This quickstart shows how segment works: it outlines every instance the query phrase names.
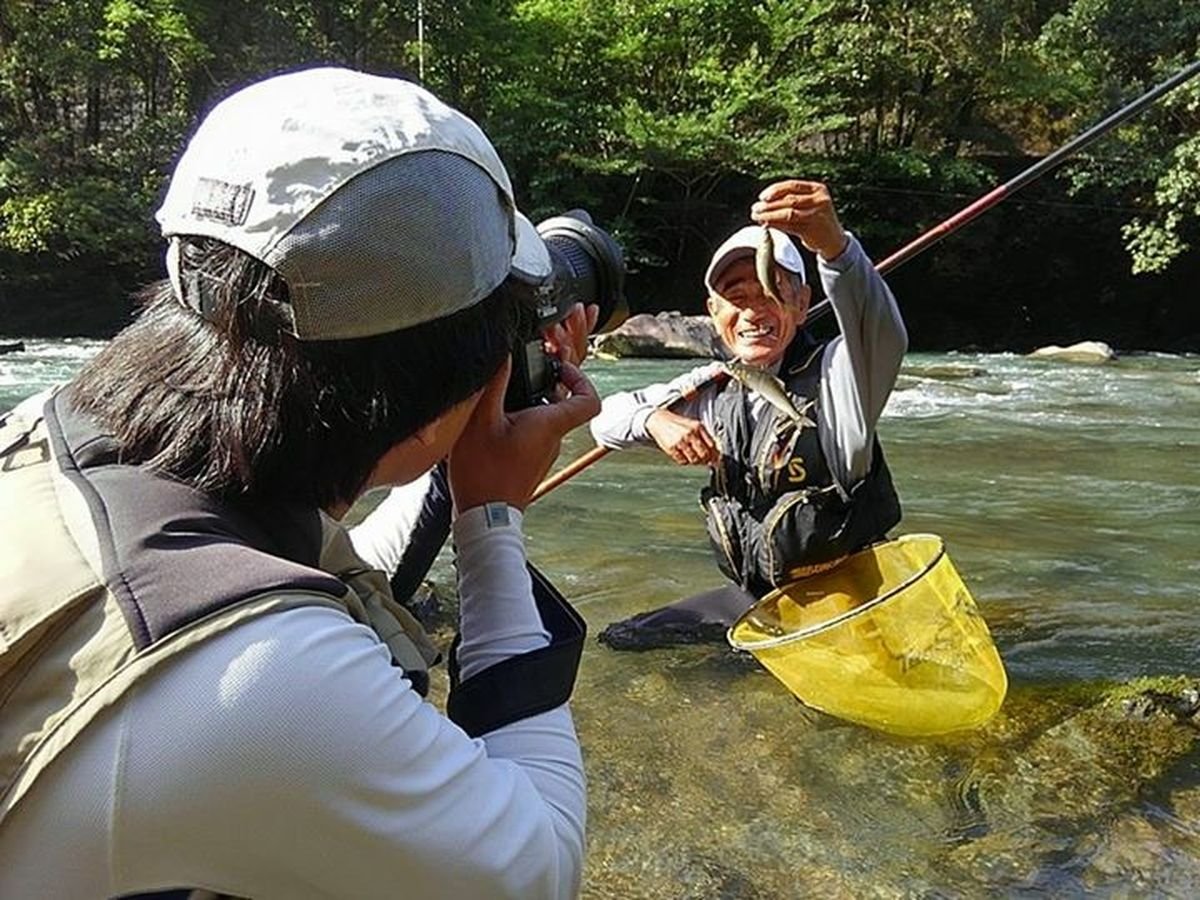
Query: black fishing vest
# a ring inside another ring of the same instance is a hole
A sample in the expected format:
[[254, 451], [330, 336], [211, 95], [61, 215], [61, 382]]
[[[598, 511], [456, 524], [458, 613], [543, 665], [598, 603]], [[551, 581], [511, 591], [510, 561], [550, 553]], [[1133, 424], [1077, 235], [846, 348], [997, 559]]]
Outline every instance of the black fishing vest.
[[[714, 407], [715, 439], [723, 455], [701, 497], [709, 535], [719, 566], [727, 576], [757, 597], [879, 540], [901, 520], [901, 508], [879, 442], [875, 441], [872, 464], [866, 477], [850, 490], [837, 482], [823, 453], [816, 427], [796, 423], [769, 404], [755, 421], [750, 409], [751, 391], [733, 378], [721, 387]], [[821, 361], [825, 348], [802, 333], [793, 341], [778, 373], [797, 409], [816, 423], [824, 415], [820, 407]]]

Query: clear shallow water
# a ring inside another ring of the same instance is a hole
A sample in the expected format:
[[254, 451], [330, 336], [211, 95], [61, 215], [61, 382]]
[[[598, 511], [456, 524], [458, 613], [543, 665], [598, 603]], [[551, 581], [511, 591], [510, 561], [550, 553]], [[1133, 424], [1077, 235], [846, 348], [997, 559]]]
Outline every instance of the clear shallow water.
[[[906, 514], [898, 532], [934, 531], [945, 539], [951, 556], [985, 613], [1015, 680], [1085, 679], [1200, 670], [1200, 556], [1200, 357], [1136, 356], [1103, 366], [1071, 365], [1007, 355], [910, 354], [879, 428]], [[530, 554], [572, 587], [579, 605], [599, 623], [719, 582], [707, 550], [696, 498], [705, 473], [673, 465], [652, 450], [612, 454], [550, 494], [529, 512]], [[686, 363], [650, 361], [592, 362], [588, 369], [603, 394], [684, 371]], [[572, 458], [588, 448], [586, 436], [574, 435], [562, 459]]]
[[[1011, 678], [1009, 698], [997, 718], [980, 732], [923, 742], [893, 738], [807, 711], [752, 660], [716, 646], [620, 654], [588, 641], [574, 702], [591, 787], [587, 897], [969, 897], [987, 895], [1195, 896], [1200, 893], [1200, 760], [1191, 726], [1106, 720], [1086, 712], [1072, 685], [1151, 674], [1200, 672], [1200, 357], [1135, 356], [1099, 367], [993, 354], [911, 354], [879, 428], [906, 512], [900, 531], [939, 533], [990, 625]], [[654, 451], [613, 453], [530, 508], [527, 518], [529, 555], [578, 606], [595, 635], [610, 621], [720, 583], [707, 549], [697, 499], [704, 472], [672, 465]], [[69, 376], [100, 343], [30, 341], [28, 353], [0, 357], [0, 410], [32, 390]], [[586, 367], [603, 393], [668, 377], [688, 367], [686, 362], [593, 361]], [[576, 433], [565, 444], [562, 463], [590, 448], [586, 434]], [[432, 576], [447, 585], [453, 577], [444, 555]]]
[[[574, 705], [589, 764], [592, 844], [588, 897], [970, 897], [988, 895], [1196, 896], [1200, 891], [1200, 763], [1190, 736], [1094, 721], [1065, 698], [1068, 684], [1164, 673], [1200, 673], [1200, 358], [1140, 356], [1097, 368], [1004, 355], [911, 354], [879, 428], [906, 512], [899, 531], [939, 533], [990, 625], [1010, 675], [1010, 695], [1000, 715], [982, 732], [936, 740], [901, 740], [806, 713], [769, 674], [726, 650], [701, 647], [623, 654], [589, 644]], [[609, 455], [529, 509], [529, 552], [579, 606], [595, 634], [613, 620], [719, 583], [696, 502], [704, 472], [672, 465], [652, 450]], [[674, 375], [688, 364], [652, 361], [596, 362], [587, 368], [603, 393]], [[564, 461], [589, 449], [587, 436], [575, 435], [564, 448]]]
[[103, 341], [78, 338], [49, 340], [0, 336], [0, 345], [20, 340], [26, 345], [24, 351], [0, 355], [0, 412], [5, 412], [26, 396], [49, 387], [68, 378], [81, 367], [83, 363], [105, 345]]

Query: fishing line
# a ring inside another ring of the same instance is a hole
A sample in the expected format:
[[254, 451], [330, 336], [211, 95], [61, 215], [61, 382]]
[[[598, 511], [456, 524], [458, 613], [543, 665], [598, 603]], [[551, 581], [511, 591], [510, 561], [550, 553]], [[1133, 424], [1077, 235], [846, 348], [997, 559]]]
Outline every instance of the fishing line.
[[[1150, 210], [1146, 207], [1085, 203], [1062, 201], [1021, 199], [1012, 201], [1012, 205], [1017, 207], [1038, 206], [1053, 208], [1086, 210], [1102, 212], [1145, 213]], [[853, 190], [882, 193], [910, 195], [943, 199], [966, 199], [975, 196], [965, 192], [945, 192], [908, 188], [897, 188], [880, 185], [860, 184], [851, 184], [843, 187], [843, 193]]]

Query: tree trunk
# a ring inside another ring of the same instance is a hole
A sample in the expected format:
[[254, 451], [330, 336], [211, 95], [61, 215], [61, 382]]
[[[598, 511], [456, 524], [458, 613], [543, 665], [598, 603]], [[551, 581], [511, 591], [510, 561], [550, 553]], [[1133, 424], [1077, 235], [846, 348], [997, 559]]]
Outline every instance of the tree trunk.
[[147, 98], [146, 109], [147, 117], [151, 120], [157, 119], [159, 108], [158, 97], [161, 50], [156, 49], [150, 57], [147, 87]]
[[93, 74], [88, 77], [86, 93], [86, 106], [84, 132], [84, 146], [93, 146], [99, 142], [101, 134], [101, 91], [98, 76]]

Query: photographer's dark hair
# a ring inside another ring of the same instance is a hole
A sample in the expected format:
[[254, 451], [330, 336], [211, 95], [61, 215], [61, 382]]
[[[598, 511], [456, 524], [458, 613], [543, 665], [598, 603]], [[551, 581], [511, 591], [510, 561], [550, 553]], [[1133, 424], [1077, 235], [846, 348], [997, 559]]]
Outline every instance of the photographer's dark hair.
[[71, 401], [117, 440], [124, 462], [150, 466], [199, 489], [229, 499], [257, 497], [323, 506], [354, 501], [378, 459], [391, 447], [483, 387], [512, 349], [515, 311], [514, 289], [506, 282], [489, 297], [460, 312], [404, 330], [356, 340], [303, 342], [291, 335], [287, 284], [274, 270], [240, 250], [209, 238], [184, 238], [179, 269], [190, 289], [203, 291], [205, 317], [179, 303], [166, 281], [145, 290], [141, 314], [83, 369], [71, 387]]

